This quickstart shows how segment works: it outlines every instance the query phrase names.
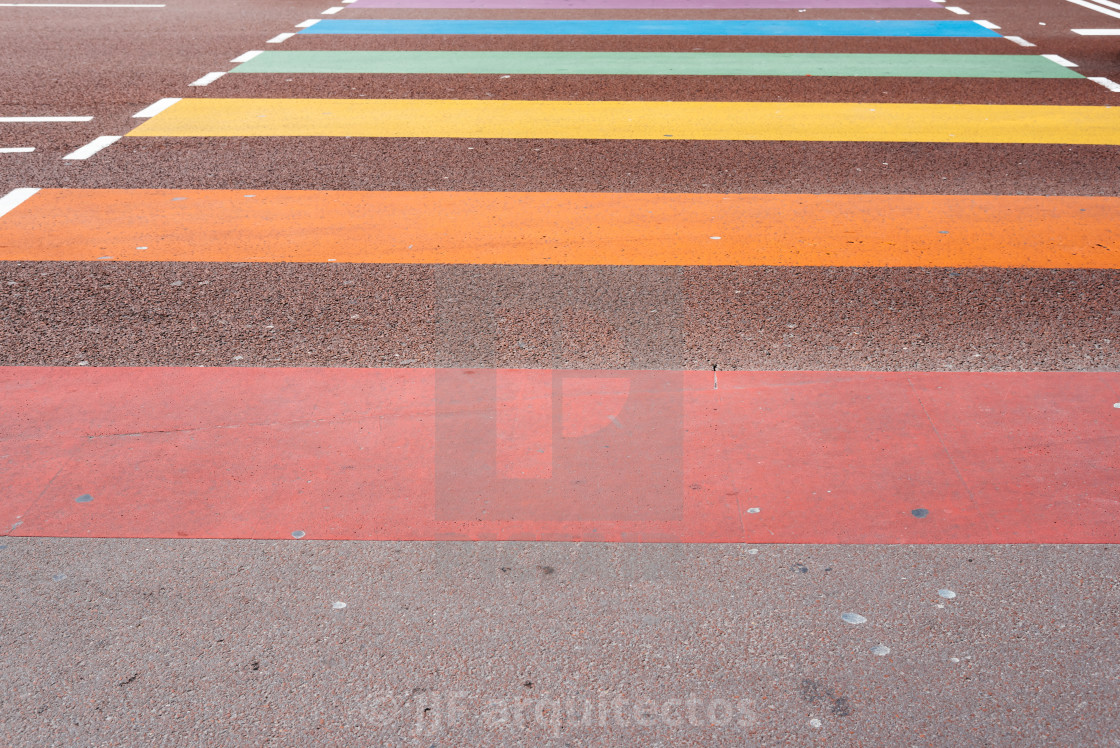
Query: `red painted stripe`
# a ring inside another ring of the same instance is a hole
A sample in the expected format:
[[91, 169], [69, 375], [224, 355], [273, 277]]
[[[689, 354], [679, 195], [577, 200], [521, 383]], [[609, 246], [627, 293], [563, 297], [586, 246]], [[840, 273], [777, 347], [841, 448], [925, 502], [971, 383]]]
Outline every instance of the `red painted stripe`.
[[392, 539], [881, 543], [1120, 542], [1120, 408], [1120, 373], [913, 373], [725, 372], [714, 390], [712, 372], [187, 368], [10, 368], [0, 369], [0, 521], [17, 536], [289, 538]]

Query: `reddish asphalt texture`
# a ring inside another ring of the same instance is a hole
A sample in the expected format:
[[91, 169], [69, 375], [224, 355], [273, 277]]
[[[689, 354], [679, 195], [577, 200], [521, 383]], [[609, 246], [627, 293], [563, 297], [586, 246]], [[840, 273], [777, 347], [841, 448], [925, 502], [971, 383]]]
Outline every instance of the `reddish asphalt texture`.
[[[386, 543], [0, 538], [0, 742], [4, 745], [863, 745], [1120, 746], [1120, 560], [1113, 546], [785, 546], [508, 543]], [[265, 41], [328, 7], [300, 0], [169, 0], [163, 9], [0, 8], [0, 115], [93, 115], [89, 124], [0, 124], [0, 147], [35, 146], [32, 154], [0, 154], [0, 195], [16, 187], [168, 188], [1120, 195], [1120, 150], [1115, 147], [896, 143], [739, 143], [319, 138], [125, 139], [85, 162], [60, 158], [98, 135], [123, 135], [140, 121], [130, 116], [162, 97], [348, 97], [844, 101], [1119, 105], [1120, 95], [1088, 81], [761, 78], [227, 75], [204, 89], [185, 85], [253, 49], [507, 49], [1027, 53], [1063, 55], [1084, 75], [1120, 78], [1120, 37], [1079, 37], [1070, 28], [1120, 28], [1120, 21], [1063, 0], [966, 0], [967, 17], [932, 9], [823, 11], [430, 11], [347, 9], [333, 18], [829, 18], [986, 19], [1038, 46], [1027, 50], [1003, 39], [555, 38], [298, 36], [278, 46]], [[1096, 270], [447, 266], [175, 263], [0, 262], [0, 365], [393, 366], [666, 369], [1120, 371], [1120, 273]]]

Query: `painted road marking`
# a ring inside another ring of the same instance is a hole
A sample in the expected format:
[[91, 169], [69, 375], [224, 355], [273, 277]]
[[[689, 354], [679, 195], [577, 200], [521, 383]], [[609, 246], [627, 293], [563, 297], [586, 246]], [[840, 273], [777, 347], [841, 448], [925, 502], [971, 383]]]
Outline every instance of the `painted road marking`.
[[224, 70], [219, 72], [211, 72], [206, 74], [188, 85], [191, 86], [201, 87], [206, 86], [220, 78], [226, 74]]
[[306, 29], [311, 27], [320, 23], [321, 19], [309, 19], [295, 25], [296, 28]]
[[0, 123], [58, 123], [87, 122], [92, 121], [93, 116], [0, 116]]
[[232, 59], [231, 62], [236, 63], [242, 63], [247, 62], [262, 54], [263, 52], [259, 50], [255, 50], [246, 52]]
[[1001, 27], [989, 21], [985, 20], [976, 20], [974, 22], [986, 28], [993, 30], [999, 30]]
[[1067, 1], [1106, 15], [1117, 18], [1120, 18], [1120, 12], [1107, 8], [1085, 0], [1067, 0]]
[[63, 156], [63, 160], [85, 160], [110, 145], [121, 139], [121, 136], [99, 136], [89, 143], [67, 155]]
[[1070, 68], [1077, 67], [1076, 64], [1056, 54], [1046, 54], [1041, 56], [1063, 67]]
[[969, 11], [959, 7], [955, 6], [946, 6], [946, 10], [959, 15], [970, 15]]
[[29, 153], [35, 151], [35, 147], [0, 147], [0, 153]]
[[291, 38], [296, 35], [294, 32], [288, 32], [284, 33], [281, 33], [270, 39], [266, 43], [274, 44], [278, 44], [283, 42]]
[[135, 128], [129, 136], [201, 137], [306, 136], [498, 138], [737, 140], [894, 142], [1046, 143], [1120, 145], [1120, 107], [1096, 106], [726, 102], [569, 101], [355, 99], [214, 99], [185, 99]]
[[1017, 44], [1024, 47], [1035, 47], [1036, 45], [1020, 37], [1016, 36], [1005, 36], [1004, 38]]
[[91, 261], [110, 257], [118, 261], [228, 262], [324, 262], [470, 264], [844, 266], [849, 267], [967, 267], [1120, 268], [1120, 198], [1106, 197], [560, 193], [255, 191], [251, 200], [240, 190], [44, 190], [3, 219], [0, 261]]
[[1081, 35], [1094, 36], [1120, 36], [1120, 29], [1072, 29], [1073, 33]]
[[237, 73], [327, 73], [494, 74], [691, 75], [939, 77], [1028, 78], [1073, 78], [1081, 75], [1055, 64], [1057, 55], [879, 54], [779, 53], [548, 52], [459, 51], [278, 51], [258, 53], [231, 71]]
[[336, 14], [340, 12], [344, 9], [342, 6], [335, 6], [322, 11], [321, 15], [331, 15]]
[[924, 37], [999, 37], [996, 33], [970, 21], [846, 20], [509, 20], [463, 19], [436, 20], [428, 19], [329, 19], [304, 29], [301, 34], [341, 34], [482, 35], [622, 35], [627, 36], [668, 35], [705, 36], [785, 36]]
[[172, 105], [182, 100], [181, 98], [163, 98], [133, 115], [133, 118], [150, 118], [162, 112]]
[[0, 217], [5, 215], [37, 193], [40, 188], [17, 188], [10, 191], [6, 194], [0, 197]]
[[341, 0], [357, 8], [460, 9], [501, 9], [520, 10], [537, 9], [560, 10], [595, 9], [623, 9], [656, 10], [674, 9], [689, 10], [716, 9], [799, 9], [922, 8], [935, 7], [932, 3], [945, 0]]
[[[294, 527], [311, 539], [841, 543], [1120, 543], [1114, 488], [1120, 483], [1120, 414], [1111, 405], [1120, 386], [1118, 373], [989, 373], [721, 372], [719, 390], [712, 389], [712, 371], [557, 371], [428, 369], [0, 367], [0, 427], [6, 453], [20, 458], [0, 462], [0, 521], [21, 523], [11, 534], [27, 536], [291, 538]], [[502, 432], [500, 413], [539, 407], [550, 418]], [[552, 459], [539, 466], [518, 447], [521, 440], [551, 448]], [[538, 478], [512, 478], [522, 460]], [[499, 472], [499, 458], [515, 461]]]
[[1091, 77], [1088, 79], [1114, 92], [1120, 92], [1120, 84], [1117, 83], [1105, 77]]

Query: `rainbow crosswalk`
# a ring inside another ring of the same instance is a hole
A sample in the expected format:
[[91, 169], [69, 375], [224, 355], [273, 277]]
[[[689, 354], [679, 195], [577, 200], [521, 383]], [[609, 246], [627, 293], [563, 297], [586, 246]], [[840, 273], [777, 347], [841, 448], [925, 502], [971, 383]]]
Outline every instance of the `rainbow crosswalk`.
[[[290, 537], [380, 539], [891, 543], [1120, 542], [1120, 532], [1099, 497], [1120, 478], [1120, 458], [1092, 445], [1120, 437], [1115, 373], [552, 371], [450, 367], [443, 369], [26, 368], [0, 370], [0, 388], [10, 409], [0, 422], [0, 476], [11, 489], [0, 514], [17, 535], [205, 537]], [[169, 189], [48, 189], [23, 191], [0, 210], [0, 260], [17, 262], [308, 263], [458, 266], [736, 266], [822, 268], [1120, 269], [1120, 198], [1084, 196], [623, 193], [574, 191], [564, 185], [552, 192]], [[1085, 79], [1060, 58], [1018, 53], [556, 51], [545, 48], [557, 37], [693, 37], [891, 39], [994, 43], [1001, 35], [971, 20], [527, 19], [332, 19], [306, 23], [297, 38], [321, 49], [271, 50], [249, 56], [213, 87], [217, 95], [174, 100], [127, 133], [126, 142], [190, 142], [219, 138], [337, 138], [705, 141], [1120, 146], [1120, 107], [970, 103], [221, 97], [224, 80], [285, 75], [782, 77], [901, 78], [1027, 79], [1074, 86]], [[602, 10], [848, 8], [936, 10], [928, 0], [703, 0], [358, 0], [347, 8]], [[440, 36], [446, 47], [482, 35], [541, 49], [335, 49], [354, 37]], [[104, 497], [94, 506], [75, 506], [72, 494]], [[160, 484], [175, 484], [175, 502], [160, 497]], [[290, 488], [310, 474], [313, 487]]]
[[1082, 78], [1080, 74], [1045, 57], [1032, 55], [981, 55], [810, 53], [710, 53], [576, 52], [400, 51], [267, 51], [237, 66], [231, 73], [309, 74], [572, 75], [817, 76], [839, 77], [862, 76], [887, 77]]

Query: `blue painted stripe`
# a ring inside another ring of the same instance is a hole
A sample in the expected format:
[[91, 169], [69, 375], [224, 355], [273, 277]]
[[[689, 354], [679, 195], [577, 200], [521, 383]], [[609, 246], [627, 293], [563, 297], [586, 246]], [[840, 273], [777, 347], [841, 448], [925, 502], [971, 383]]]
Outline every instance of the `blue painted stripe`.
[[465, 20], [397, 19], [385, 20], [363, 19], [325, 19], [299, 33], [308, 34], [524, 35], [717, 36], [839, 36], [862, 37], [999, 37], [998, 33], [967, 20], [918, 21], [900, 20], [561, 20], [503, 20], [475, 19]]

